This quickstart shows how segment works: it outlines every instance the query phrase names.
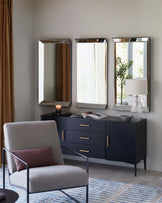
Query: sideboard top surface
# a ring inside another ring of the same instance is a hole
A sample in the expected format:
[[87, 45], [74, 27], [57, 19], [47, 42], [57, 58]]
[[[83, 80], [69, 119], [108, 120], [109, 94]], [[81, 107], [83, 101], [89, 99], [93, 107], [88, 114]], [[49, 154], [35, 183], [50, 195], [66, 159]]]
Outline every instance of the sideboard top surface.
[[99, 121], [109, 121], [116, 122], [131, 123], [140, 123], [141, 121], [146, 122], [146, 119], [141, 119], [143, 118], [139, 119], [135, 119], [133, 116], [132, 119], [129, 121], [124, 121], [119, 117], [121, 116], [109, 116], [108, 114], [108, 116], [101, 119], [86, 118], [76, 117], [69, 117], [74, 114], [73, 113], [61, 114], [57, 114], [54, 112], [50, 113], [40, 115], [42, 116], [48, 116], [46, 117], [56, 116], [61, 117], [59, 116], [63, 117], [67, 117], [73, 119], [78, 119], [91, 120], [96, 121], [94, 120]]

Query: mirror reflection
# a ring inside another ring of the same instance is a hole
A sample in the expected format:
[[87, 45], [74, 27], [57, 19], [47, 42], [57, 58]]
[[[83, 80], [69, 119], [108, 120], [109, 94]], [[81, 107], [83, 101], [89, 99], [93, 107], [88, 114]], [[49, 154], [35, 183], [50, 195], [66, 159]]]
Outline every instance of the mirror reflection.
[[107, 40], [105, 39], [77, 39], [77, 93], [77, 101], [78, 107], [100, 108], [105, 108], [107, 104]]
[[120, 107], [121, 111], [122, 110], [130, 104], [131, 100], [131, 95], [127, 95], [125, 89], [125, 83], [126, 79], [147, 79], [148, 83], [148, 94], [146, 95], [141, 95], [142, 103], [142, 105], [145, 110], [149, 110], [150, 106], [150, 52], [150, 38], [113, 38], [114, 44], [114, 51], [115, 57], [114, 55], [115, 73], [115, 105]]
[[68, 106], [70, 104], [71, 98], [71, 41], [68, 39], [65, 39], [61, 40], [39, 40], [38, 44], [39, 58], [39, 104], [54, 105], [59, 103], [60, 104], [64, 106]]

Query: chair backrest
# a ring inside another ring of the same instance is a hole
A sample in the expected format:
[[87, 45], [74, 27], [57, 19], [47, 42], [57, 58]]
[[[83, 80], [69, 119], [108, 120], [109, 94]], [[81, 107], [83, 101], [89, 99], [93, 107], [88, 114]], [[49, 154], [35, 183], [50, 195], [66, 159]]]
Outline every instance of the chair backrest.
[[[59, 140], [56, 123], [55, 121], [31, 121], [29, 122], [18, 122], [8, 123], [4, 124], [4, 139], [5, 147], [10, 150], [12, 150], [32, 149], [51, 146], [53, 151], [54, 159], [58, 164], [63, 164], [63, 159]], [[7, 153], [7, 162], [10, 174], [16, 171], [16, 166], [13, 158]]]

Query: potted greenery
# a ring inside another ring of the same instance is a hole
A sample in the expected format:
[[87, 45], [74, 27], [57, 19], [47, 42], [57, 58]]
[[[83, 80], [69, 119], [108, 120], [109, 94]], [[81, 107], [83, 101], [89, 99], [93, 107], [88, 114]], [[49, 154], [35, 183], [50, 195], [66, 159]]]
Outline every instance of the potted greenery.
[[117, 80], [119, 80], [119, 85], [121, 89], [121, 106], [123, 103], [123, 88], [125, 85], [125, 80], [128, 79], [132, 78], [132, 74], [131, 76], [128, 72], [128, 69], [132, 66], [133, 62], [132, 60], [128, 61], [129, 62], [122, 61], [120, 57], [117, 57], [116, 60], [115, 78]]

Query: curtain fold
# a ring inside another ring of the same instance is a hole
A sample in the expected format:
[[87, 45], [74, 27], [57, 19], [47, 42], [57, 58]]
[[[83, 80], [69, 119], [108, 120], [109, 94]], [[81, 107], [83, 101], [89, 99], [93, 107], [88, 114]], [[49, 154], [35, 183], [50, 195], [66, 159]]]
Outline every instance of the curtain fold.
[[14, 121], [14, 98], [13, 69], [13, 43], [12, 22], [12, 15], [13, 1], [11, 0], [0, 0], [0, 165], [2, 162], [2, 149], [4, 145], [3, 128], [3, 124], [7, 122], [11, 122]]
[[56, 57], [57, 71], [56, 86], [56, 90], [57, 94], [56, 99], [58, 101], [63, 101], [65, 102], [70, 101], [70, 66], [70, 44], [57, 44], [56, 49], [57, 56]]

